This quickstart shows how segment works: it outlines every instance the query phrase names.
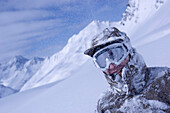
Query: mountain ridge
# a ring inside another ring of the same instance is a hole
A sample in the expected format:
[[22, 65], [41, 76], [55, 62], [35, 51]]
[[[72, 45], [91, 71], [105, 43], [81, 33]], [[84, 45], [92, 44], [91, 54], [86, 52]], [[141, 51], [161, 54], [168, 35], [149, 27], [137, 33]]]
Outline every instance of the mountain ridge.
[[[8, 63], [2, 64], [0, 66], [0, 74], [1, 72], [0, 81], [0, 85], [4, 87], [2, 87], [0, 88], [0, 92], [2, 96], [0, 97], [8, 96], [6, 95], [12, 94], [12, 92], [15, 93], [19, 91], [23, 85], [24, 84], [30, 79], [39, 68], [44, 60], [43, 58], [35, 57], [32, 59], [28, 59], [20, 55], [18, 56], [16, 56], [7, 62]], [[10, 91], [11, 89], [11, 93], [6, 93]]]

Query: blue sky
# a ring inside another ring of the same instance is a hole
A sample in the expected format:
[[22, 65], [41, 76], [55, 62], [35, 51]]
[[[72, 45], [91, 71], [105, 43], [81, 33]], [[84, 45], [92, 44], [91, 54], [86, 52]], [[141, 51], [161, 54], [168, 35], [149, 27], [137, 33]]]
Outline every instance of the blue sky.
[[29, 58], [36, 56], [49, 56], [59, 51], [66, 45], [67, 41], [72, 35], [76, 34], [85, 27], [93, 20], [108, 21], [118, 21], [121, 19], [121, 15], [124, 11], [129, 0], [0, 0], [0, 62], [3, 62], [17, 55], [22, 55]]

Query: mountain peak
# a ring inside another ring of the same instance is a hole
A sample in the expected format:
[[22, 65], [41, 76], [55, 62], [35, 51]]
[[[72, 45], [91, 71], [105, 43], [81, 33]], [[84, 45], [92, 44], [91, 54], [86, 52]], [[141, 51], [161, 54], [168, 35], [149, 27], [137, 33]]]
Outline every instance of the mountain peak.
[[28, 61], [28, 59], [20, 55], [16, 56], [15, 56], [13, 60], [15, 62], [17, 62], [24, 63]]
[[43, 62], [44, 60], [44, 58], [36, 57], [33, 58], [27, 62], [27, 65], [31, 65], [30, 64], [34, 65], [38, 63], [39, 62]]
[[142, 0], [144, 1], [136, 0], [129, 0], [127, 7], [125, 11], [122, 15], [122, 19], [120, 24], [122, 25], [126, 25], [128, 21], [129, 22], [132, 21], [133, 23], [137, 23], [143, 20], [145, 20], [145, 18], [147, 18], [156, 12], [157, 10], [158, 9], [163, 5], [166, 0]]
[[[12, 58], [8, 63], [10, 66], [16, 65], [17, 67], [21, 67], [19, 65], [22, 65], [25, 64], [29, 60], [26, 58], [20, 55], [14, 57], [14, 58]], [[17, 65], [18, 65], [18, 66]]]

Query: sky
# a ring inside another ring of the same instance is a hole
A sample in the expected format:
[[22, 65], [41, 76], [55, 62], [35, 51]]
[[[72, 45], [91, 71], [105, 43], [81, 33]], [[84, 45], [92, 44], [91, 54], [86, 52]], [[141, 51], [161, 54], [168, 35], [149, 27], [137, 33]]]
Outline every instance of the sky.
[[77, 34], [85, 27], [94, 20], [107, 21], [119, 21], [123, 12], [125, 11], [128, 1], [129, 0], [0, 0], [0, 62], [5, 62], [17, 55], [21, 55], [27, 58], [31, 58], [36, 56], [43, 57], [50, 56], [62, 49], [66, 45], [69, 38], [75, 34]]

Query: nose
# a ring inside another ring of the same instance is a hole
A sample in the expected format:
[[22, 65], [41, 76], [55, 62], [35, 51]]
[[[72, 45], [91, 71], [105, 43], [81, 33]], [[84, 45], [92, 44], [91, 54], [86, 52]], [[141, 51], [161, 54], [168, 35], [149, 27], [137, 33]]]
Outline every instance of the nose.
[[112, 63], [109, 65], [109, 70], [113, 70], [118, 66], [116, 64]]
[[117, 72], [117, 65], [113, 63], [112, 62], [109, 66], [109, 69], [104, 72], [107, 74], [111, 74]]

